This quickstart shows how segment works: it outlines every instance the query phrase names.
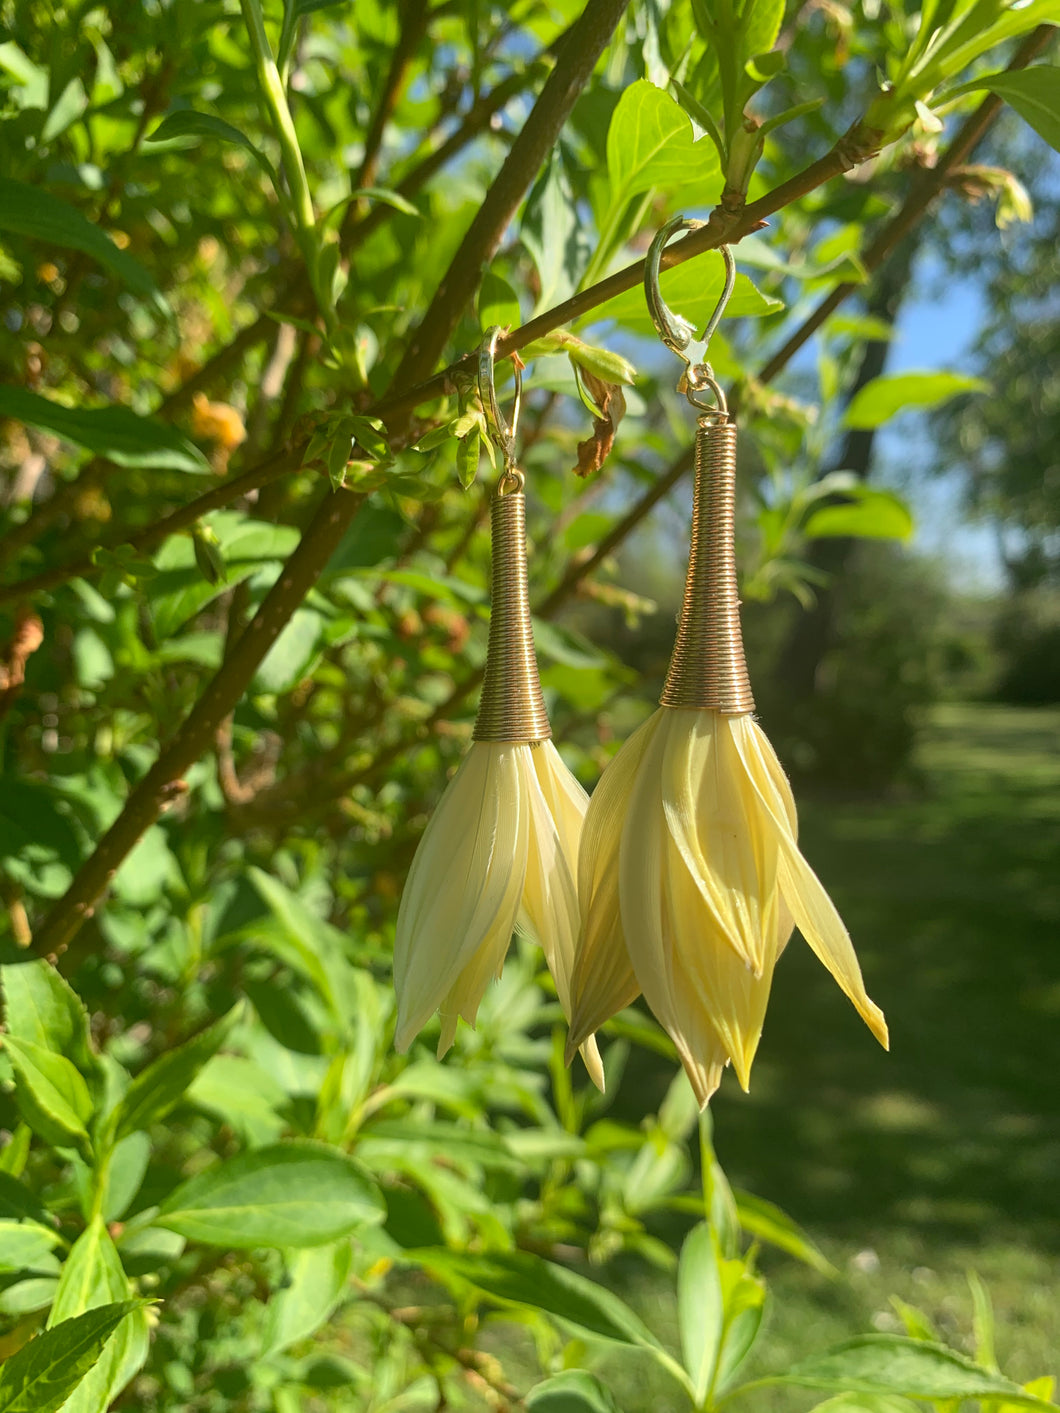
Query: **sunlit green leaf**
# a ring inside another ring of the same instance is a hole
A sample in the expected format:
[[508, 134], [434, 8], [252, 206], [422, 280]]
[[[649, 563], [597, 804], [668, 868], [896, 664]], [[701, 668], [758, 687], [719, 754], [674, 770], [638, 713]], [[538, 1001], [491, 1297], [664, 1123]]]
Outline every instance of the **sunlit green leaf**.
[[307, 1142], [292, 1142], [241, 1154], [215, 1164], [181, 1186], [164, 1201], [155, 1223], [207, 1244], [245, 1248], [257, 1247], [296, 1248], [324, 1245], [382, 1218], [383, 1207], [375, 1187], [358, 1166], [338, 1151]]
[[937, 1399], [991, 1398], [1003, 1396], [1014, 1404], [1045, 1408], [1052, 1405], [1026, 1392], [1018, 1384], [948, 1348], [896, 1335], [862, 1335], [823, 1353], [802, 1360], [781, 1375], [772, 1376], [769, 1382], [854, 1393], [903, 1395], [907, 1397]]
[[862, 387], [851, 401], [844, 418], [846, 426], [857, 429], [868, 429], [878, 427], [905, 410], [933, 408], [961, 394], [973, 392], [990, 392], [990, 385], [980, 378], [965, 374], [939, 371], [935, 372], [905, 372], [881, 375]]
[[98, 1359], [112, 1333], [126, 1316], [145, 1302], [123, 1301], [97, 1307], [80, 1316], [57, 1325], [32, 1339], [0, 1366], [0, 1413], [56, 1413]]

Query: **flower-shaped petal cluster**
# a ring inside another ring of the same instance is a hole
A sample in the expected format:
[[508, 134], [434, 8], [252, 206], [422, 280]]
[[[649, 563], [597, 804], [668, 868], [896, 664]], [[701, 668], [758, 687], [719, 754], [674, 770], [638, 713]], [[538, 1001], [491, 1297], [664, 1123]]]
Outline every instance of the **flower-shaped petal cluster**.
[[[475, 741], [458, 769], [428, 825], [414, 859], [400, 905], [395, 934], [394, 973], [398, 1007], [395, 1047], [403, 1052], [437, 1009], [441, 1011], [440, 1057], [452, 1046], [459, 1016], [473, 1026], [486, 986], [501, 970], [515, 927], [525, 930], [541, 944], [565, 1016], [570, 1017], [570, 988], [579, 918], [576, 889], [579, 843], [588, 798], [549, 740], [534, 744]], [[591, 1076], [602, 1087], [602, 1069], [595, 1040], [589, 1038], [581, 1049]]]
[[709, 709], [660, 707], [624, 745], [606, 771], [589, 806], [582, 839], [579, 885], [582, 924], [572, 982], [571, 1052], [640, 992], [674, 1041], [701, 1105], [709, 1100], [730, 1060], [745, 1091], [762, 1029], [775, 964], [796, 925], [884, 1047], [888, 1034], [883, 1014], [868, 997], [851, 940], [828, 895], [798, 848], [796, 812], [789, 784], [767, 738], [750, 714], [728, 716]]

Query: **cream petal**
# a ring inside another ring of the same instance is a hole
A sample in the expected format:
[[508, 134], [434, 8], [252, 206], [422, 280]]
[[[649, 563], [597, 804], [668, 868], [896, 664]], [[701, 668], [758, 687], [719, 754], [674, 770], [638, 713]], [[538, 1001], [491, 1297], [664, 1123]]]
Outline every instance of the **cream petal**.
[[730, 718], [710, 710], [669, 709], [666, 751], [663, 764], [663, 800], [669, 831], [718, 929], [739, 956], [760, 976], [765, 965], [766, 940], [776, 889], [777, 848], [772, 831], [761, 828], [761, 811], [753, 803], [749, 809], [744, 771], [732, 739]]
[[750, 741], [737, 739], [737, 744], [751, 780], [764, 808], [773, 820], [780, 845], [779, 885], [784, 904], [809, 945], [846, 995], [884, 1048], [889, 1048], [887, 1025], [882, 1012], [867, 995], [859, 963], [849, 935], [825, 889], [799, 850], [773, 774], [762, 775], [768, 757], [760, 748], [752, 750]]
[[430, 820], [414, 858], [398, 912], [394, 953], [394, 976], [399, 1008], [394, 1046], [402, 1052], [447, 996], [461, 987], [460, 978], [483, 946], [495, 952], [501, 936], [510, 941], [522, 892], [526, 855], [526, 799], [520, 784], [518, 754], [530, 748], [506, 743], [475, 742], [466, 756]]
[[568, 1062], [579, 1045], [611, 1017], [634, 1000], [640, 991], [628, 953], [620, 913], [620, 849], [624, 823], [628, 815], [630, 793], [646, 750], [661, 725], [663, 709], [658, 709], [629, 737], [605, 770], [592, 796], [584, 821], [579, 859], [578, 886], [581, 923], [571, 985], [571, 1017], [567, 1053]]
[[[498, 915], [498, 925], [494, 927], [453, 982], [450, 988], [439, 1004], [441, 1027], [437, 1057], [442, 1058], [454, 1042], [458, 1018], [462, 1017], [470, 1025], [474, 1025], [479, 1005], [489, 984], [501, 971], [510, 944], [514, 924], [505, 926], [506, 919], [513, 915], [507, 906]], [[512, 909], [518, 910], [518, 898], [513, 887]]]
[[751, 715], [732, 718], [731, 728], [734, 741], [745, 767], [772, 804], [773, 812], [786, 820], [793, 839], [797, 841], [798, 833], [797, 811], [789, 780], [766, 734]]
[[697, 1058], [708, 1063], [719, 1044], [732, 1063], [742, 1089], [748, 1091], [751, 1066], [760, 1040], [770, 991], [777, 944], [775, 934], [767, 949], [771, 959], [762, 976], [756, 976], [721, 935], [681, 857], [673, 850], [668, 861], [670, 909], [669, 927], [673, 941], [675, 1019], [667, 1028], [673, 1036], [683, 1034], [687, 1050], [697, 1053], [688, 1038], [695, 1023], [708, 1022], [716, 1042]]
[[577, 880], [581, 839], [590, 797], [567, 766], [551, 740], [545, 740], [531, 749], [531, 757], [544, 798], [555, 823], [561, 846], [573, 879]]
[[[543, 772], [536, 760], [528, 761], [525, 787], [528, 803], [528, 845], [523, 907], [529, 929], [542, 948], [565, 1016], [570, 1016], [570, 989], [579, 921], [578, 900], [571, 859], [540, 781], [542, 773], [548, 778], [549, 794], [553, 796], [565, 787], [555, 777], [555, 765], [566, 771], [556, 752], [556, 762], [545, 762]], [[604, 1086], [603, 1069], [595, 1039], [588, 1039], [581, 1048], [584, 1061], [594, 1083], [602, 1090]], [[565, 818], [564, 827], [569, 839], [572, 820]], [[568, 813], [573, 813], [577, 800], [568, 803]], [[535, 758], [542, 748], [537, 746], [530, 754]]]
[[[670, 888], [670, 865], [673, 860], [683, 871], [683, 863], [672, 842], [662, 805], [660, 781], [666, 741], [660, 732], [646, 750], [631, 801], [621, 849], [621, 896], [623, 917], [635, 972], [653, 1014], [673, 1039], [701, 1108], [718, 1087], [728, 1056], [701, 998], [697, 995], [684, 968], [680, 944], [673, 925], [678, 910]], [[690, 903], [701, 918], [707, 911], [697, 889], [688, 879], [688, 895], [681, 902]]]
[[634, 975], [650, 1007], [664, 1026], [673, 1008], [673, 958], [666, 922], [668, 905], [667, 852], [671, 842], [662, 800], [662, 769], [667, 747], [666, 731], [661, 729], [649, 739], [630, 792], [619, 852], [619, 895], [623, 930]]

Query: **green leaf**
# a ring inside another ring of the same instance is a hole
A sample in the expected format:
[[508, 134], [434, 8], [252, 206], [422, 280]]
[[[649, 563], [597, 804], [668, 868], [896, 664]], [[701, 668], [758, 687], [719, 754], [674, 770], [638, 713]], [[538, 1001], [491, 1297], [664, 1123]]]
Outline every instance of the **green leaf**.
[[0, 176], [0, 229], [77, 251], [92, 257], [118, 278], [134, 293], [152, 302], [160, 313], [169, 314], [168, 305], [148, 272], [131, 256], [73, 206], [36, 186]]
[[361, 1131], [366, 1163], [368, 1153], [378, 1151], [382, 1158], [388, 1148], [418, 1148], [428, 1161], [435, 1159], [455, 1165], [478, 1167], [521, 1174], [525, 1171], [523, 1162], [513, 1154], [506, 1137], [490, 1129], [467, 1129], [450, 1123], [418, 1121], [403, 1118], [391, 1120], [374, 1120]]
[[37, 1134], [47, 1142], [59, 1146], [85, 1146], [88, 1142], [87, 1121], [92, 1117], [93, 1103], [85, 1081], [70, 1060], [30, 1041], [7, 1035], [4, 1039], [4, 1048], [10, 1058], [16, 1077], [16, 1096], [23, 1118]]
[[333, 1312], [347, 1290], [354, 1251], [348, 1239], [335, 1244], [315, 1247], [294, 1253], [288, 1264], [288, 1281], [268, 1303], [262, 1340], [263, 1351], [272, 1354], [310, 1336]]
[[971, 392], [989, 392], [991, 386], [980, 378], [953, 372], [924, 372], [916, 371], [880, 375], [861, 388], [848, 406], [844, 419], [845, 425], [855, 429], [869, 429], [878, 427], [899, 413], [912, 408], [933, 408], [960, 394]]
[[133, 1081], [118, 1105], [114, 1114], [115, 1136], [118, 1140], [138, 1130], [145, 1129], [162, 1117], [180, 1100], [201, 1069], [220, 1048], [242, 1013], [242, 1006], [237, 1004], [224, 1017], [183, 1044], [165, 1052], [142, 1071]]
[[463, 488], [467, 489], [474, 481], [477, 475], [482, 437], [480, 423], [476, 423], [463, 438], [456, 439], [456, 463], [458, 477]]
[[802, 530], [807, 539], [838, 537], [907, 540], [913, 532], [914, 522], [909, 508], [898, 496], [890, 492], [864, 487], [856, 490], [856, 498], [842, 504], [825, 505], [813, 510], [803, 525]]
[[38, 1274], [58, 1274], [59, 1264], [52, 1252], [61, 1239], [56, 1231], [35, 1222], [20, 1222], [0, 1217], [0, 1273], [13, 1273], [21, 1271], [33, 1271]]
[[540, 286], [534, 312], [549, 308], [570, 296], [577, 287], [592, 254], [592, 241], [580, 221], [578, 207], [561, 155], [554, 150], [547, 166], [535, 185], [527, 201], [520, 230], [521, 239], [537, 267]]
[[636, 369], [626, 358], [608, 349], [589, 344], [565, 330], [556, 330], [524, 347], [520, 356], [528, 363], [537, 357], [566, 353], [572, 363], [590, 372], [608, 383], [633, 385], [637, 378]]
[[446, 1251], [422, 1250], [407, 1254], [440, 1277], [456, 1276], [505, 1304], [529, 1306], [597, 1337], [658, 1352], [662, 1347], [636, 1315], [615, 1293], [567, 1268], [525, 1251], [499, 1252], [478, 1255]]
[[527, 1408], [533, 1413], [622, 1413], [610, 1391], [595, 1376], [584, 1370], [570, 1369], [543, 1381], [529, 1390], [525, 1400]]
[[[713, 313], [723, 288], [724, 272], [721, 258], [712, 252], [662, 272], [660, 282], [663, 297], [669, 306], [701, 329]], [[642, 289], [638, 286], [607, 301], [583, 321], [595, 323], [605, 319], [613, 319], [632, 331], [640, 333], [654, 332]], [[737, 276], [732, 297], [726, 308], [726, 317], [759, 317], [775, 313], [784, 307], [782, 301], [762, 293], [741, 271]]]
[[349, 200], [363, 198], [376, 201], [382, 204], [389, 206], [403, 214], [419, 217], [421, 213], [418, 208], [398, 191], [388, 188], [376, 186], [356, 187], [350, 194]]
[[14, 861], [26, 860], [39, 865], [45, 857], [58, 859], [73, 870], [81, 862], [82, 853], [77, 834], [71, 822], [68, 801], [55, 787], [42, 781], [20, 778], [12, 774], [2, 774], [0, 778], [0, 857]]
[[846, 1393], [895, 1394], [924, 1399], [1005, 1397], [1011, 1402], [1031, 1407], [1047, 1408], [1053, 1406], [1021, 1389], [1020, 1385], [946, 1347], [894, 1335], [864, 1335], [801, 1361], [783, 1374], [770, 1378], [768, 1382], [811, 1388], [835, 1389]]
[[169, 114], [146, 140], [150, 144], [176, 139], [212, 137], [240, 147], [248, 152], [278, 189], [278, 178], [275, 170], [264, 154], [245, 133], [224, 120], [211, 114], [188, 109]]
[[889, 1395], [853, 1394], [840, 1394], [814, 1407], [810, 1413], [921, 1413], [920, 1406], [902, 1397]]
[[69, 408], [19, 387], [0, 385], [0, 417], [7, 417], [47, 431], [122, 466], [167, 469], [197, 474], [211, 471], [209, 463], [200, 451], [173, 428], [118, 405], [96, 408]]
[[717, 151], [710, 140], [695, 141], [690, 120], [678, 103], [663, 90], [642, 78], [625, 89], [614, 111], [607, 135], [607, 165], [610, 182], [610, 209], [624, 205], [630, 198], [657, 185], [680, 187], [690, 205], [710, 205], [720, 193], [721, 169]]
[[97, 1217], [89, 1225], [75, 1243], [64, 1265], [48, 1323], [50, 1328], [85, 1312], [117, 1303], [128, 1303], [132, 1307], [99, 1359], [63, 1406], [63, 1413], [94, 1413], [107, 1408], [114, 1397], [129, 1381], [145, 1361], [148, 1344], [148, 1332], [144, 1312], [129, 1300], [131, 1289], [116, 1248], [102, 1220]]
[[785, 11], [785, 0], [751, 0], [742, 7], [740, 22], [742, 53], [764, 62], [766, 52], [772, 49], [778, 38]]
[[0, 1413], [56, 1413], [99, 1357], [108, 1339], [127, 1314], [148, 1303], [140, 1301], [122, 1301], [101, 1306], [55, 1326], [30, 1341], [0, 1366]]
[[1060, 151], [1060, 68], [1049, 65], [1039, 65], [1016, 71], [1007, 71], [983, 77], [964, 87], [990, 90], [1002, 98], [1055, 150]]
[[743, 1231], [758, 1240], [766, 1242], [786, 1252], [822, 1274], [833, 1278], [839, 1273], [797, 1223], [778, 1206], [755, 1195], [739, 1190], [733, 1190], [738, 1222]]
[[491, 270], [487, 270], [483, 276], [478, 295], [478, 309], [480, 328], [484, 331], [494, 326], [507, 329], [521, 324], [521, 312], [517, 293], [506, 279]]
[[678, 1315], [683, 1364], [692, 1381], [696, 1406], [701, 1405], [712, 1386], [724, 1329], [724, 1303], [715, 1241], [709, 1225], [704, 1222], [694, 1227], [683, 1243], [678, 1269], [677, 1284]]
[[352, 1027], [356, 1020], [348, 1013], [347, 1004], [352, 998], [350, 968], [346, 960], [347, 944], [344, 935], [325, 920], [314, 915], [300, 898], [272, 876], [253, 866], [246, 874], [279, 926], [266, 935], [252, 930], [250, 936], [261, 946], [271, 951], [311, 981], [327, 1004], [336, 1021]]
[[339, 1151], [314, 1143], [298, 1141], [255, 1150], [218, 1163], [185, 1183], [164, 1202], [154, 1223], [206, 1244], [243, 1248], [301, 1248], [331, 1243], [363, 1226], [381, 1221], [384, 1209], [376, 1187], [357, 1165]]
[[55, 1053], [68, 1055], [82, 1073], [99, 1065], [90, 1043], [87, 1013], [79, 998], [53, 965], [41, 958], [0, 967], [0, 979], [4, 1000], [4, 1023], [7, 1034]]

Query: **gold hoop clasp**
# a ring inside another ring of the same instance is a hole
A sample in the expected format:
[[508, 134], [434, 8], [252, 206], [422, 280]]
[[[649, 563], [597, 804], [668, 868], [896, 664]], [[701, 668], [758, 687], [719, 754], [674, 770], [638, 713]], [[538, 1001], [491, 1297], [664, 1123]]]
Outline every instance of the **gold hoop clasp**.
[[492, 326], [487, 331], [479, 350], [478, 373], [478, 388], [489, 434], [501, 453], [504, 469], [498, 493], [502, 495], [522, 489], [525, 477], [515, 467], [515, 442], [521, 407], [522, 386], [521, 371], [517, 362], [513, 362], [515, 389], [510, 423], [503, 418], [499, 408], [495, 380], [495, 366], [496, 346], [502, 332], [501, 326]]
[[[701, 336], [697, 338], [695, 326], [669, 309], [662, 297], [660, 285], [661, 258], [666, 244], [676, 232], [701, 228], [706, 223], [677, 215], [662, 227], [652, 241], [645, 262], [644, 286], [650, 316], [662, 342], [686, 363], [686, 372], [678, 386], [701, 413], [727, 416], [726, 400], [707, 358], [709, 345], [734, 289], [736, 271], [732, 252], [726, 244], [719, 247], [725, 266], [725, 279], [721, 296]], [[715, 401], [708, 404], [702, 398], [709, 393]]]

